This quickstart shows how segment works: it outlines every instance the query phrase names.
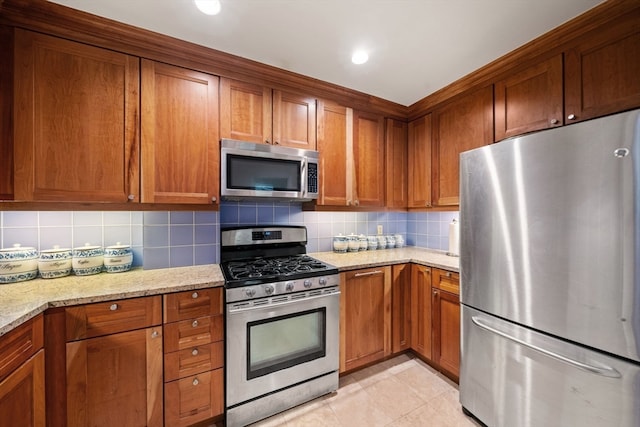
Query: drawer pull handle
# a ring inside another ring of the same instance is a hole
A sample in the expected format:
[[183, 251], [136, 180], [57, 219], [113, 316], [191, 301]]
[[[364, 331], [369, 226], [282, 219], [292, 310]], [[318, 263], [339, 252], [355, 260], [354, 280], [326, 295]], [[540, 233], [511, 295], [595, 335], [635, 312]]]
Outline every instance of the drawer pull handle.
[[380, 270], [374, 270], [376, 271], [372, 271], [360, 273], [357, 273], [353, 276], [356, 277], [360, 277], [372, 275], [382, 274], [383, 272]]
[[425, 271], [425, 273], [430, 274], [431, 272], [430, 268], [426, 268]]
[[111, 311], [115, 311], [119, 308], [118, 304], [115, 303], [111, 305], [110, 308]]
[[151, 335], [152, 338], [156, 338], [160, 335], [159, 334], [158, 332], [154, 330]]
[[198, 294], [197, 292], [193, 292], [192, 294], [192, 298], [195, 299], [197, 299], [199, 295]]
[[194, 327], [194, 328], [198, 326], [199, 324], [197, 320], [194, 320], [192, 323], [192, 327]]
[[194, 348], [191, 353], [194, 356], [198, 355], [199, 352], [197, 348]]
[[199, 384], [199, 380], [196, 378], [195, 378], [192, 383], [195, 387], [196, 386]]

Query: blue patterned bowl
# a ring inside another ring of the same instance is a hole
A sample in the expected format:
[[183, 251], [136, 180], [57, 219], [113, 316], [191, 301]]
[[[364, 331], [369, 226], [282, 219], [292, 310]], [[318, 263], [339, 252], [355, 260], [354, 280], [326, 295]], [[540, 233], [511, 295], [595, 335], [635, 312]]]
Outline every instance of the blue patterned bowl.
[[0, 249], [0, 284], [14, 283], [34, 279], [38, 273], [38, 253], [36, 249], [32, 247], [22, 247], [18, 244], [14, 244], [13, 248]]

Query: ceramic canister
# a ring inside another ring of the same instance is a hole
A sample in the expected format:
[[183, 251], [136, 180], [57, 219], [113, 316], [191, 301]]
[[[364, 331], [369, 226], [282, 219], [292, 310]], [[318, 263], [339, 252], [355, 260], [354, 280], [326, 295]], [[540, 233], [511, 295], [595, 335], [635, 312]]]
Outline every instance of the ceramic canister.
[[0, 284], [13, 283], [33, 279], [37, 276], [38, 270], [38, 253], [36, 249], [32, 247], [23, 247], [19, 244], [15, 244], [12, 248], [0, 249]]
[[348, 241], [346, 236], [339, 234], [341, 235], [334, 236], [333, 239], [333, 248], [334, 252], [342, 253], [347, 252], [348, 246]]
[[367, 236], [361, 234], [358, 236], [359, 244], [359, 251], [362, 251], [367, 250], [368, 246], [368, 241]]
[[106, 247], [104, 253], [104, 267], [106, 272], [111, 273], [122, 272], [130, 270], [132, 265], [133, 257], [132, 251], [130, 245], [123, 245], [119, 242], [115, 245]]
[[353, 233], [348, 236], [347, 235], [348, 243], [348, 251], [351, 252], [355, 252], [359, 251], [360, 247], [359, 238]]
[[369, 235], [367, 239], [368, 241], [367, 249], [370, 250], [376, 250], [378, 247], [378, 240], [376, 236], [374, 235]]
[[72, 265], [74, 274], [82, 276], [83, 275], [90, 275], [100, 273], [103, 268], [104, 251], [102, 247], [98, 246], [92, 246], [88, 243], [84, 245], [86, 246], [73, 248], [72, 257]]
[[70, 274], [72, 266], [72, 253], [71, 249], [67, 248], [60, 249], [56, 244], [53, 249], [45, 250], [41, 251], [38, 261], [38, 267], [41, 277], [46, 279], [66, 276]]

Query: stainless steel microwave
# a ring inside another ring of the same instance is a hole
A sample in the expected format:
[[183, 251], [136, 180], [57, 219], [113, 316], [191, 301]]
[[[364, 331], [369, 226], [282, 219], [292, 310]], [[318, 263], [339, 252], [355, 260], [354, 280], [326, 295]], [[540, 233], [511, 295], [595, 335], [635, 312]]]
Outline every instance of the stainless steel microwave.
[[316, 151], [299, 149], [267, 144], [258, 144], [222, 138], [221, 151], [221, 196], [226, 199], [261, 198], [295, 201], [309, 201], [318, 198], [319, 178], [318, 160], [320, 154]]

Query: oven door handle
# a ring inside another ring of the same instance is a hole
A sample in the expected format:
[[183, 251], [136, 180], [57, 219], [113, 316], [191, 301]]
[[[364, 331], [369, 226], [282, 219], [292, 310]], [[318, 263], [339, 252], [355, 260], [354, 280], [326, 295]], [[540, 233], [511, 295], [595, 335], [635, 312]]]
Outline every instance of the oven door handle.
[[271, 309], [275, 307], [281, 307], [293, 304], [316, 300], [318, 299], [332, 297], [338, 297], [341, 293], [338, 289], [337, 291], [329, 293], [297, 299], [289, 299], [285, 301], [256, 305], [242, 305], [242, 303], [234, 303], [228, 304], [227, 312], [230, 315], [247, 312], [248, 311], [255, 311], [265, 309]]

